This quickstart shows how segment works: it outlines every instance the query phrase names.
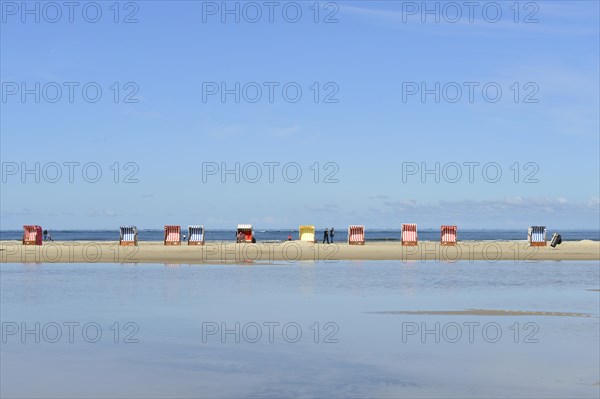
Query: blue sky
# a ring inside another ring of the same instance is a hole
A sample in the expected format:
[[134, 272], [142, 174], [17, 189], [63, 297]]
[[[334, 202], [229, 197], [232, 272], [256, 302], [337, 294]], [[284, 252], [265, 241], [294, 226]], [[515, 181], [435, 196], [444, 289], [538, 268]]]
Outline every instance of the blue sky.
[[[116, 24], [114, 2], [79, 3], [69, 23], [69, 9], [61, 5], [61, 16], [46, 2], [27, 2], [29, 9], [39, 8], [39, 22], [21, 9], [23, 3], [2, 1], [0, 72], [2, 84], [0, 153], [2, 160], [1, 229], [16, 229], [31, 222], [49, 228], [116, 228], [120, 223], [160, 229], [164, 224], [202, 224], [212, 228], [230, 228], [241, 222], [264, 228], [294, 227], [300, 224], [335, 225], [364, 224], [371, 228], [399, 228], [401, 223], [414, 222], [425, 228], [454, 223], [465, 228], [522, 228], [535, 223], [557, 228], [599, 228], [599, 131], [599, 10], [597, 1], [567, 2], [555, 1], [519, 2], [516, 16], [514, 2], [484, 2], [472, 12], [461, 2], [428, 2], [433, 14], [423, 13], [422, 2], [345, 1], [320, 3], [316, 24], [314, 2], [275, 2], [272, 24], [266, 3], [227, 2], [229, 8], [240, 7], [239, 23], [232, 14], [222, 15], [222, 2], [170, 1], [120, 2]], [[233, 174], [203, 176], [203, 163], [232, 169], [240, 163], [239, 183]], [[207, 88], [234, 88], [240, 83], [240, 102], [232, 95], [210, 95]], [[301, 169], [302, 177], [292, 184], [293, 175], [281, 176], [285, 164]], [[256, 164], [261, 166], [262, 178], [252, 183]], [[434, 170], [437, 162], [439, 174], [420, 175], [423, 168]], [[297, 23], [290, 23], [298, 6], [303, 11]], [[267, 163], [277, 163], [270, 183]], [[91, 102], [97, 86], [103, 91], [97, 102]], [[102, 12], [97, 23], [87, 22], [95, 19], [96, 3]], [[297, 102], [292, 102], [297, 86], [303, 91]], [[56, 100], [56, 86], [62, 87], [62, 98]], [[262, 97], [255, 102], [257, 86], [262, 88]], [[258, 8], [263, 16], [251, 23]], [[421, 98], [421, 88], [434, 91]], [[35, 171], [22, 177], [22, 167]], [[23, 85], [34, 93], [22, 96]], [[57, 163], [63, 175], [55, 179]], [[75, 174], [69, 180], [69, 161]], [[281, 89], [287, 84], [287, 101]], [[467, 89], [474, 87], [472, 102]], [[129, 16], [136, 23], [122, 23]], [[269, 85], [275, 89], [270, 102]], [[324, 23], [326, 16], [338, 22]], [[74, 87], [70, 102], [68, 86]], [[457, 164], [462, 175], [456, 180]]]

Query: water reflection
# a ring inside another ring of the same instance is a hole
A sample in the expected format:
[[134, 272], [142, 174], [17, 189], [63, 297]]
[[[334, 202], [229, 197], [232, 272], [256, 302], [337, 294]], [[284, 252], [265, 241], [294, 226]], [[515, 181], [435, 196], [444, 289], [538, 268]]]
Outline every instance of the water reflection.
[[[16, 397], [297, 397], [365, 396], [388, 397], [598, 397], [599, 312], [599, 270], [597, 262], [473, 263], [342, 261], [334, 263], [303, 262], [272, 264], [258, 262], [251, 265], [126, 265], [86, 264], [0, 265], [3, 339], [0, 360], [1, 396]], [[92, 344], [78, 331], [72, 343], [68, 338], [67, 322], [79, 323], [76, 329], [93, 322], [103, 331], [100, 340]], [[469, 313], [467, 309], [531, 311], [527, 316], [513, 314]], [[54, 344], [47, 340], [52, 323], [62, 326], [62, 338]], [[133, 322], [139, 329], [134, 336], [140, 343], [124, 343], [133, 330], [124, 327]], [[35, 343], [35, 323], [40, 323], [40, 343]], [[400, 312], [392, 315], [367, 313], [375, 311]], [[591, 317], [571, 317], [569, 313], [585, 313]], [[474, 326], [473, 340], [468, 340], [469, 326]], [[457, 339], [456, 326], [461, 328], [461, 338]], [[261, 329], [260, 339], [255, 333], [257, 324]], [[302, 331], [295, 342], [294, 331]], [[551, 311], [562, 317], [543, 314]]]

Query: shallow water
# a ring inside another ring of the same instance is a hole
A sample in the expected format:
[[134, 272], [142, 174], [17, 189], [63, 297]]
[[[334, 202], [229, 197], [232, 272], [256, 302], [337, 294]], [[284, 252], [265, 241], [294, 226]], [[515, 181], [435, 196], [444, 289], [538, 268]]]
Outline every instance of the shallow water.
[[[596, 397], [600, 396], [599, 335], [600, 283], [599, 262], [459, 262], [455, 263], [380, 261], [226, 265], [4, 264], [0, 265], [2, 338], [0, 362], [1, 397], [334, 397]], [[581, 313], [589, 317], [514, 315], [446, 315], [394, 314], [400, 311], [447, 311], [468, 309]]]

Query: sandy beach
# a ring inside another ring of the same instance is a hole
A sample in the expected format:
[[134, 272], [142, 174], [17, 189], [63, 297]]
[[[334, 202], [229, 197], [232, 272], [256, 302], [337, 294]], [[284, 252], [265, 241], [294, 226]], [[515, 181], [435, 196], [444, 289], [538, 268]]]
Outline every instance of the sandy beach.
[[2, 263], [151, 263], [178, 264], [227, 263], [240, 263], [257, 261], [270, 262], [285, 262], [308, 261], [334, 262], [340, 260], [384, 260], [452, 262], [457, 261], [482, 261], [493, 262], [503, 260], [512, 260], [518, 262], [533, 262], [543, 260], [600, 260], [600, 242], [582, 239], [582, 241], [564, 242], [555, 248], [547, 247], [530, 247], [526, 241], [472, 241], [460, 242], [455, 246], [442, 246], [437, 242], [422, 241], [416, 246], [403, 246], [399, 243], [368, 243], [363, 246], [349, 245], [344, 243], [327, 245], [297, 241], [248, 244], [238, 244], [231, 242], [208, 242], [203, 246], [164, 246], [162, 242], [140, 242], [138, 246], [121, 246], [116, 242], [70, 241], [59, 241], [47, 242], [40, 246], [23, 246], [20, 241], [0, 241], [0, 258]]

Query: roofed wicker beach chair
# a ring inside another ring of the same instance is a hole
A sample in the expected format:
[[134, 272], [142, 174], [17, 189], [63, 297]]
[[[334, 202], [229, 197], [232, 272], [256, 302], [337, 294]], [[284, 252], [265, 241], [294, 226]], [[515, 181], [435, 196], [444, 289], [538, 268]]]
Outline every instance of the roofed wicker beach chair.
[[22, 243], [24, 245], [42, 245], [42, 230], [41, 226], [35, 225], [24, 225], [23, 228], [24, 229]]
[[181, 245], [181, 230], [180, 226], [169, 225], [165, 225], [164, 228], [164, 245]]
[[348, 245], [365, 245], [365, 225], [352, 225], [348, 227]]
[[303, 226], [299, 226], [299, 240], [301, 241], [305, 241], [314, 243], [315, 241], [315, 226], [313, 225], [301, 225]]
[[417, 245], [418, 241], [417, 234], [417, 224], [402, 224], [402, 231], [401, 235], [402, 245], [411, 246]]
[[188, 245], [204, 245], [205, 241], [205, 237], [204, 234], [205, 233], [203, 225], [191, 225], [189, 226], [188, 227]]
[[252, 242], [253, 230], [252, 225], [248, 224], [238, 224], [236, 234], [237, 242]]
[[457, 241], [457, 226], [454, 226], [444, 225], [442, 226], [441, 227], [441, 245], [448, 246], [452, 246], [456, 245]]
[[138, 232], [137, 227], [133, 226], [120, 226], [120, 238], [119, 245], [124, 246], [138, 246]]
[[531, 246], [547, 246], [546, 230], [546, 226], [530, 226], [528, 230], [528, 241]]

